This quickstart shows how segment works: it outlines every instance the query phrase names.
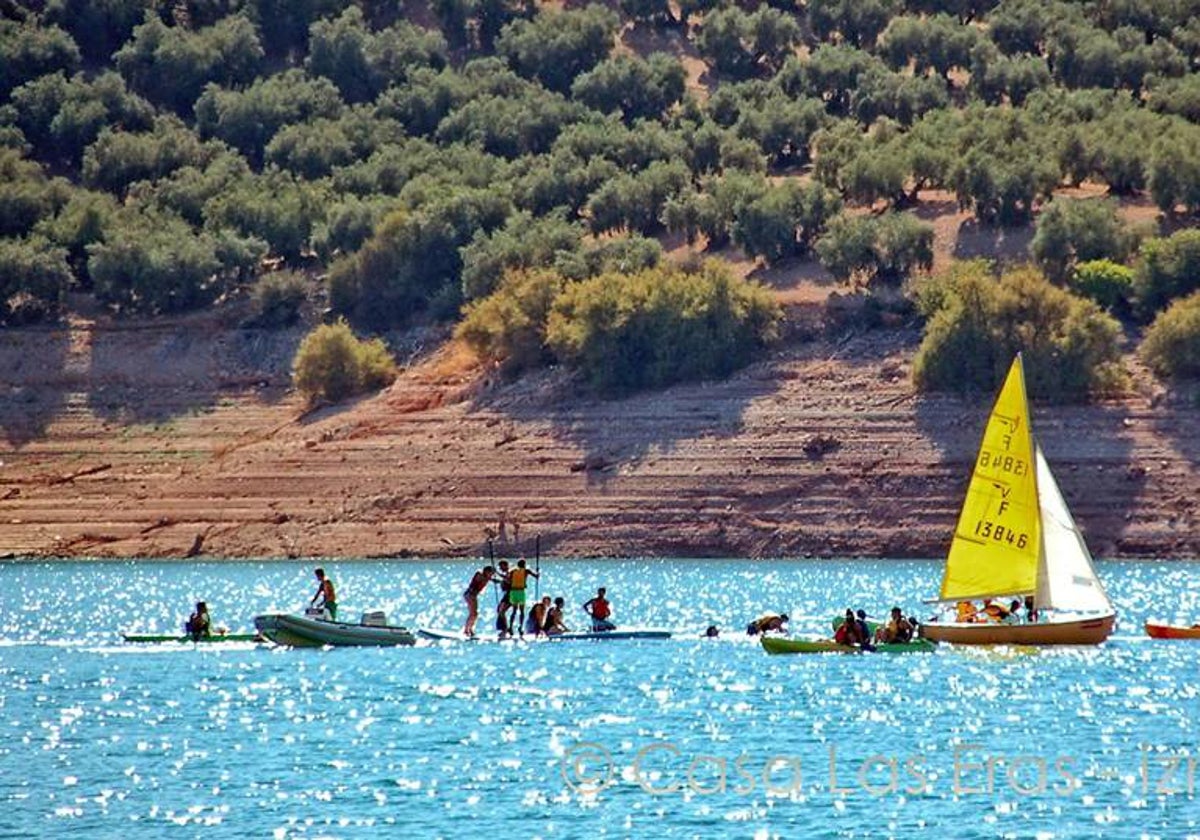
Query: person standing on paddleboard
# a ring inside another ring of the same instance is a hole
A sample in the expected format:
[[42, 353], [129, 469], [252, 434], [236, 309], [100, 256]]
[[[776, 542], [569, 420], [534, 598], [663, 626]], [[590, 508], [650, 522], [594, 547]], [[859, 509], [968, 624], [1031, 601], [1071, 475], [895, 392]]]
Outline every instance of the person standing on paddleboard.
[[510, 630], [515, 627], [519, 635], [524, 636], [526, 596], [526, 590], [529, 577], [537, 578], [538, 574], [526, 568], [526, 562], [523, 558], [517, 562], [517, 567], [510, 572], [508, 598], [512, 608], [512, 616], [509, 623]]
[[463, 595], [468, 607], [468, 613], [463, 632], [466, 637], [475, 637], [475, 625], [478, 618], [479, 606], [479, 596], [486, 588], [488, 584], [496, 580], [494, 567], [488, 565], [474, 573]]

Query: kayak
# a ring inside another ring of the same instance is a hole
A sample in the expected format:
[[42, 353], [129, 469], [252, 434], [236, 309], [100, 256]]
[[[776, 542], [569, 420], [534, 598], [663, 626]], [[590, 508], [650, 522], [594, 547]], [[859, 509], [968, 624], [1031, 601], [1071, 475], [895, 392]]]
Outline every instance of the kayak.
[[413, 645], [416, 640], [414, 634], [405, 627], [388, 625], [381, 613], [366, 614], [360, 623], [341, 622], [313, 616], [275, 613], [256, 616], [254, 620], [255, 626], [262, 634], [276, 644], [297, 647], [350, 646], [390, 646]]
[[466, 641], [470, 642], [509, 641], [584, 641], [588, 640], [601, 641], [648, 639], [669, 639], [672, 635], [670, 631], [660, 629], [640, 628], [619, 629], [610, 631], [584, 631], [570, 632], [541, 637], [534, 636], [499, 639], [492, 635], [478, 635], [470, 638], [458, 631], [427, 628], [419, 628], [416, 633], [423, 638], [438, 641]]
[[852, 653], [869, 652], [892, 653], [912, 653], [933, 651], [936, 647], [936, 643], [925, 639], [918, 639], [905, 643], [882, 643], [874, 645], [872, 649], [865, 651], [856, 646], [840, 644], [829, 639], [800, 639], [772, 636], [764, 636], [761, 640], [762, 647], [770, 654], [833, 653]]
[[194, 638], [190, 635], [170, 634], [148, 634], [122, 633], [123, 641], [137, 643], [164, 643], [173, 642], [177, 643], [190, 642], [205, 644], [212, 643], [239, 642], [260, 642], [265, 641], [260, 633], [238, 633], [216, 634], [205, 637]]
[[1147, 621], [1145, 625], [1145, 631], [1151, 638], [1168, 639], [1200, 639], [1200, 625], [1193, 625], [1189, 627], [1163, 624]]

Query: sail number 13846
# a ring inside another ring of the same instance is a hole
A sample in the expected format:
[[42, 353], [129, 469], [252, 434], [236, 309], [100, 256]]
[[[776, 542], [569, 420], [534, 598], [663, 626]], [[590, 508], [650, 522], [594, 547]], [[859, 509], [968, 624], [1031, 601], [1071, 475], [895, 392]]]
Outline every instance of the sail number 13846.
[[997, 543], [1012, 545], [1019, 549], [1025, 549], [1030, 542], [1027, 533], [1016, 531], [1003, 525], [999, 525], [987, 520], [978, 520], [974, 530], [975, 535], [983, 539], [990, 540]]

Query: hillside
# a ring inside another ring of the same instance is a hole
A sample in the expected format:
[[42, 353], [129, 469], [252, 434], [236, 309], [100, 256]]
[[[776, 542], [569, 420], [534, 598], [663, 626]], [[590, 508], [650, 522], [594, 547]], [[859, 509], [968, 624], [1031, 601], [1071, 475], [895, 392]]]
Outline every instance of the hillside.
[[[0, 446], [0, 552], [49, 556], [367, 556], [479, 554], [490, 532], [502, 545], [541, 534], [543, 551], [560, 555], [937, 556], [945, 549], [991, 396], [970, 400], [914, 393], [908, 368], [919, 334], [907, 329], [877, 331], [832, 341], [807, 332], [823, 318], [822, 288], [803, 283], [779, 292], [786, 299], [813, 299], [790, 308], [793, 338], [769, 358], [722, 382], [695, 384], [608, 402], [582, 396], [560, 370], [508, 384], [490, 381], [438, 333], [410, 332], [401, 355], [412, 363], [393, 387], [374, 397], [308, 414], [288, 388], [287, 363], [301, 333], [227, 329], [212, 315], [131, 325], [76, 317], [68, 330], [10, 330], [0, 334], [0, 369], [13, 372], [0, 411], [7, 441]], [[1037, 410], [1038, 431], [1076, 516], [1099, 556], [1200, 556], [1200, 413], [1140, 375], [1137, 393], [1120, 402]]]

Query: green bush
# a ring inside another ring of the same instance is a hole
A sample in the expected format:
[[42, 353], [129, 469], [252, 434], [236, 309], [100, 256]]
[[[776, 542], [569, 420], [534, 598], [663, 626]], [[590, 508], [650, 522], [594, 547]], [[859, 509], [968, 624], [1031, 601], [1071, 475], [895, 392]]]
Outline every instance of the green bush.
[[1043, 275], [1031, 268], [1016, 269], [996, 279], [985, 262], [962, 263], [917, 285], [916, 306], [928, 317], [924, 336], [914, 362], [914, 380], [919, 390], [993, 391], [999, 386], [1014, 355], [1024, 353], [1030, 396], [1051, 401], [1082, 401], [1093, 393], [1113, 390], [1121, 381], [1119, 324], [1093, 303], [1052, 285]]
[[462, 321], [456, 329], [456, 336], [464, 340], [484, 360], [499, 367], [504, 374], [511, 375], [546, 364], [554, 359], [546, 343], [547, 320], [555, 299], [566, 286], [567, 280], [558, 272], [546, 269], [512, 271], [506, 274], [496, 290], [487, 297], [468, 305]]
[[856, 280], [868, 286], [879, 284], [898, 285], [916, 269], [931, 269], [933, 261], [933, 228], [910, 214], [893, 212], [880, 216], [839, 217], [829, 227], [827, 233], [816, 243], [816, 251], [822, 265], [840, 281]]
[[1200, 291], [1172, 304], [1158, 316], [1148, 330], [1140, 349], [1140, 354], [1150, 368], [1159, 376], [1165, 378], [1200, 377]]
[[728, 374], [747, 363], [776, 338], [780, 309], [768, 291], [758, 285], [738, 280], [718, 265], [707, 263], [698, 273], [686, 273], [677, 268], [662, 266], [632, 274], [606, 274], [568, 286], [555, 302], [548, 321], [547, 342], [557, 357], [578, 369], [597, 391], [611, 394]]
[[1183, 297], [1200, 288], [1200, 230], [1190, 229], [1180, 231], [1166, 238], [1153, 238], [1143, 243], [1135, 269], [1134, 295], [1140, 315], [1148, 321], [1177, 298]]
[[1097, 260], [1124, 260], [1130, 251], [1131, 239], [1118, 215], [1116, 203], [1110, 199], [1085, 199], [1055, 198], [1043, 209], [1036, 220], [1036, 232], [1029, 249], [1039, 268], [1054, 282], [1064, 282], [1068, 278], [1075, 263]]
[[308, 283], [304, 276], [294, 271], [277, 271], [261, 277], [251, 290], [252, 315], [247, 322], [247, 326], [270, 328], [282, 328], [294, 325], [299, 319], [301, 309], [307, 299]]
[[0, 238], [0, 324], [28, 323], [57, 317], [64, 295], [72, 279], [65, 248], [57, 247], [43, 239], [35, 237], [28, 239], [16, 239]]
[[1075, 266], [1068, 283], [1070, 289], [1080, 295], [1094, 301], [1104, 309], [1114, 314], [1121, 315], [1128, 313], [1133, 290], [1134, 272], [1132, 268], [1104, 259], [1079, 263]]
[[319, 325], [303, 339], [293, 360], [294, 385], [312, 403], [323, 400], [337, 402], [353, 395], [379, 389], [391, 383], [397, 374], [395, 363], [381, 339], [363, 340], [356, 337], [347, 323], [340, 318], [336, 323]]

